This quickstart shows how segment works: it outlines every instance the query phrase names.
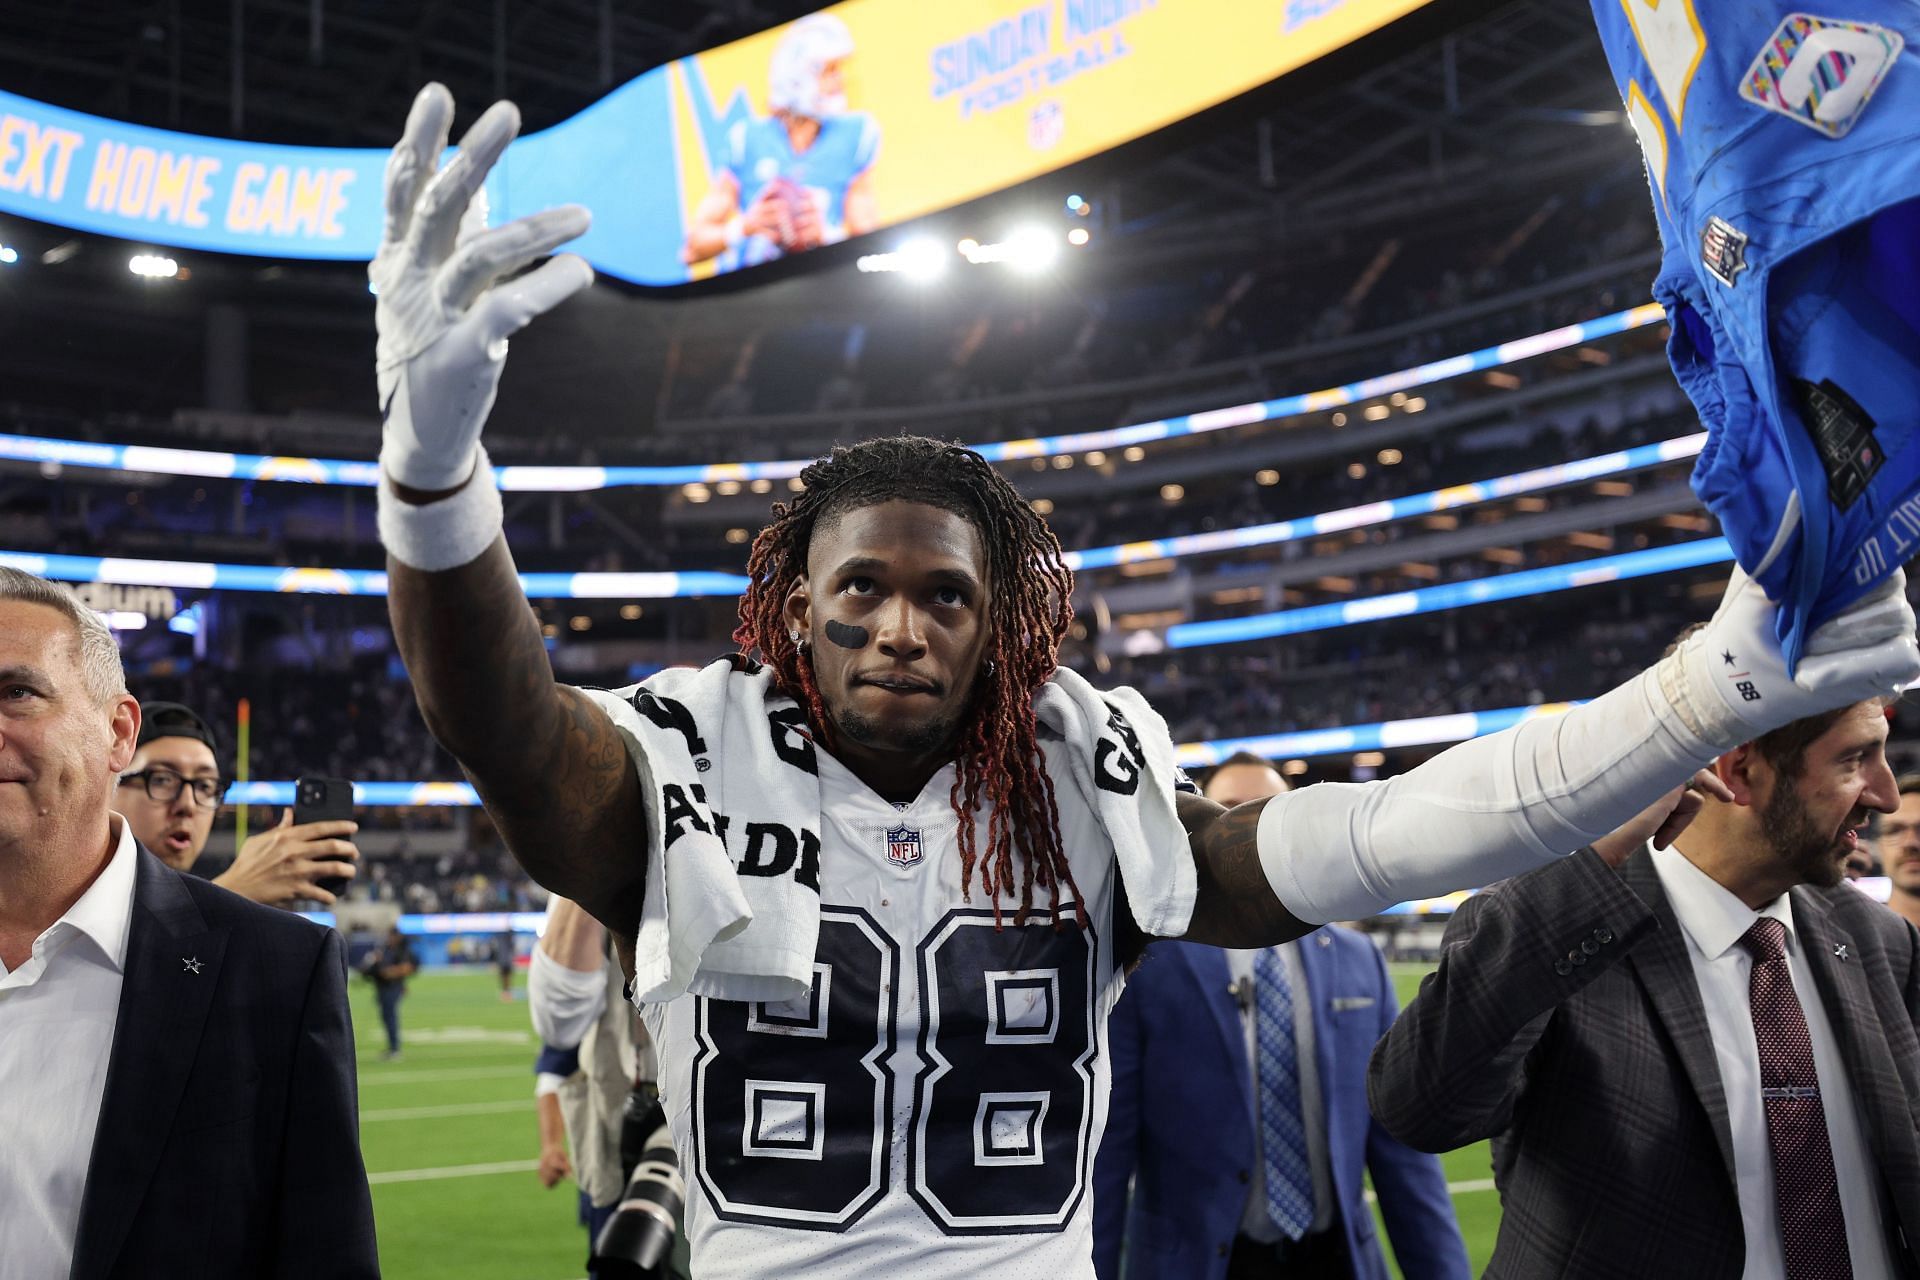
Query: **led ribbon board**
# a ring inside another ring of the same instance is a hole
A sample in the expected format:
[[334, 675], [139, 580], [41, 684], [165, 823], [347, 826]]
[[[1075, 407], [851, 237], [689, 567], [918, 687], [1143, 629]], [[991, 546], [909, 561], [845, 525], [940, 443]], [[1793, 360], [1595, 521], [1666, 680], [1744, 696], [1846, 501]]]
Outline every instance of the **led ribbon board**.
[[[848, 0], [825, 11], [644, 73], [568, 120], [514, 143], [487, 184], [494, 222], [571, 201], [593, 209], [595, 225], [575, 246], [599, 271], [644, 285], [669, 286], [748, 266], [965, 202], [1118, 146], [1268, 82], [1420, 8], [1427, 0], [947, 0]], [[0, 211], [152, 244], [284, 258], [371, 259], [381, 233], [384, 150], [292, 147], [233, 141], [135, 126], [0, 93]], [[689, 239], [718, 174], [740, 213], [770, 188], [787, 221], [810, 229], [773, 239], [715, 223]], [[800, 151], [775, 100], [826, 114], [818, 136]]]
[[[1705, 436], [1698, 434], [1502, 477], [1266, 524], [1064, 552], [1064, 560], [1075, 572], [1159, 559], [1174, 559], [1274, 544], [1372, 526], [1644, 468], [1698, 453]], [[388, 576], [379, 570], [246, 565], [81, 556], [0, 550], [0, 563], [61, 581], [164, 588], [385, 596]], [[525, 573], [519, 579], [530, 597], [557, 599], [636, 598], [659, 599], [741, 594], [749, 583], [745, 576], [714, 571]], [[1366, 600], [1319, 607], [1340, 620], [1260, 634], [1279, 634], [1424, 609], [1415, 607], [1422, 592]], [[1666, 549], [1652, 549], [1594, 563], [1655, 566], [1649, 572], [1667, 571]], [[1426, 589], [1461, 603], [1481, 602], [1452, 595], [1449, 587]], [[1256, 619], [1228, 619], [1234, 627], [1283, 616], [1271, 613]], [[1537, 572], [1560, 582], [1563, 566]], [[1169, 643], [1220, 643], [1221, 639]], [[1223, 624], [1183, 624], [1206, 628]]]
[[[1665, 320], [1659, 304], [1646, 305], [1413, 367], [1330, 388], [1109, 429], [968, 445], [991, 463], [1148, 444], [1177, 437], [1204, 434], [1298, 414], [1321, 412], [1532, 358]], [[375, 461], [261, 455], [0, 434], [0, 459], [168, 475], [368, 487], [378, 486], [379, 470]], [[799, 474], [811, 459], [651, 466], [498, 466], [493, 469], [502, 491], [573, 492], [625, 487], [784, 480]]]
[[[1499, 731], [1533, 717], [1558, 714], [1581, 703], [1577, 701], [1495, 709], [1415, 719], [1178, 744], [1175, 762], [1185, 768], [1215, 767], [1237, 751], [1250, 751], [1269, 759], [1347, 754], [1356, 751], [1451, 743]], [[467, 782], [374, 782], [353, 784], [356, 807], [419, 806], [478, 806], [478, 794]], [[294, 781], [231, 783], [224, 799], [225, 804], [284, 805], [294, 803]]]

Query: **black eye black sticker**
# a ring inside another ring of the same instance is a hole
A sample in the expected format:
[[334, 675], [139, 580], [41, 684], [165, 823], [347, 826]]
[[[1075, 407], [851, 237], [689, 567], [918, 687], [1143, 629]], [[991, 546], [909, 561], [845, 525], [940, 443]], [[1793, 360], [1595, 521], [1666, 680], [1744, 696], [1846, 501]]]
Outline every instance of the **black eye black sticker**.
[[839, 646], [851, 650], [863, 649], [869, 642], [870, 634], [866, 628], [843, 623], [837, 620], [827, 620], [824, 629], [827, 638]]

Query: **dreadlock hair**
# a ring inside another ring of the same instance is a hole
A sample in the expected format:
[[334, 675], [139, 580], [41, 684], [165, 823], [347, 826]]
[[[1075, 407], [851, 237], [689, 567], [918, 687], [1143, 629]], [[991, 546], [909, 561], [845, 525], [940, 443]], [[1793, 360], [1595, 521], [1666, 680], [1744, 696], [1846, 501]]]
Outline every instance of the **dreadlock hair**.
[[[1071, 621], [1073, 577], [1056, 536], [1014, 488], [975, 451], [921, 436], [896, 436], [835, 448], [800, 473], [804, 491], [792, 503], [775, 503], [772, 520], [753, 540], [734, 642], [771, 668], [777, 688], [807, 709], [816, 736], [831, 750], [836, 732], [817, 686], [810, 657], [789, 633], [782, 612], [792, 585], [806, 574], [808, 552], [815, 532], [847, 512], [896, 500], [922, 503], [955, 513], [974, 525], [987, 558], [988, 643], [957, 745], [957, 776], [949, 798], [957, 816], [963, 892], [969, 899], [975, 868], [1000, 925], [1001, 896], [1013, 896], [1015, 850], [1022, 856], [1016, 924], [1024, 923], [1033, 906], [1035, 884], [1051, 889], [1057, 925], [1063, 887], [1072, 891], [1077, 922], [1085, 928], [1087, 916], [1063, 849], [1054, 787], [1041, 763], [1032, 698], [1057, 668], [1059, 645]], [[973, 815], [983, 795], [992, 805], [984, 857], [980, 851]]]

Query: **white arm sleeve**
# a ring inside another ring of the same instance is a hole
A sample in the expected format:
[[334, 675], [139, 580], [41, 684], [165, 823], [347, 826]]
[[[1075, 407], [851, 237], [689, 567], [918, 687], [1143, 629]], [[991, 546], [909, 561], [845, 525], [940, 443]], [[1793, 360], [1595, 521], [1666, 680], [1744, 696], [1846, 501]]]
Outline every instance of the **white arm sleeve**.
[[578, 1046], [589, 1028], [605, 1008], [607, 978], [603, 969], [587, 972], [565, 968], [537, 947], [532, 951], [528, 983], [529, 1005], [534, 1028], [541, 1041], [556, 1049], [570, 1049]]
[[1457, 745], [1407, 773], [1380, 783], [1315, 785], [1270, 799], [1260, 817], [1257, 839], [1263, 868], [1274, 891], [1292, 915], [1309, 924], [1361, 918], [1402, 901], [1485, 885], [1521, 873], [1581, 848], [1635, 816], [1719, 754], [1680, 723], [1659, 686], [1657, 668], [1566, 714], [1530, 719], [1506, 731]]
[[551, 1072], [541, 1072], [536, 1075], [536, 1085], [534, 1093], [536, 1100], [546, 1096], [558, 1094], [565, 1082], [563, 1077]]

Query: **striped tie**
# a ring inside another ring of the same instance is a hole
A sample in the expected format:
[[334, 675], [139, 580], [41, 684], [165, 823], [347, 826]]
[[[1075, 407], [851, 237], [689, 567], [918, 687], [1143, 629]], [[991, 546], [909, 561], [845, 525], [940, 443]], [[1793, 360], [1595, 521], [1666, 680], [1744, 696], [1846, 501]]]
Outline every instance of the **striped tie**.
[[1828, 1129], [1808, 1028], [1791, 979], [1785, 948], [1785, 927], [1779, 920], [1762, 916], [1740, 940], [1753, 956], [1750, 984], [1750, 1006], [1760, 1069], [1763, 1103], [1775, 1177], [1776, 1202], [1788, 1280], [1848, 1280], [1852, 1272]]
[[1291, 1241], [1305, 1235], [1313, 1220], [1314, 1203], [1300, 1103], [1299, 1070], [1292, 992], [1277, 950], [1270, 947], [1258, 951], [1254, 966], [1259, 1097], [1267, 1211], [1274, 1224]]

